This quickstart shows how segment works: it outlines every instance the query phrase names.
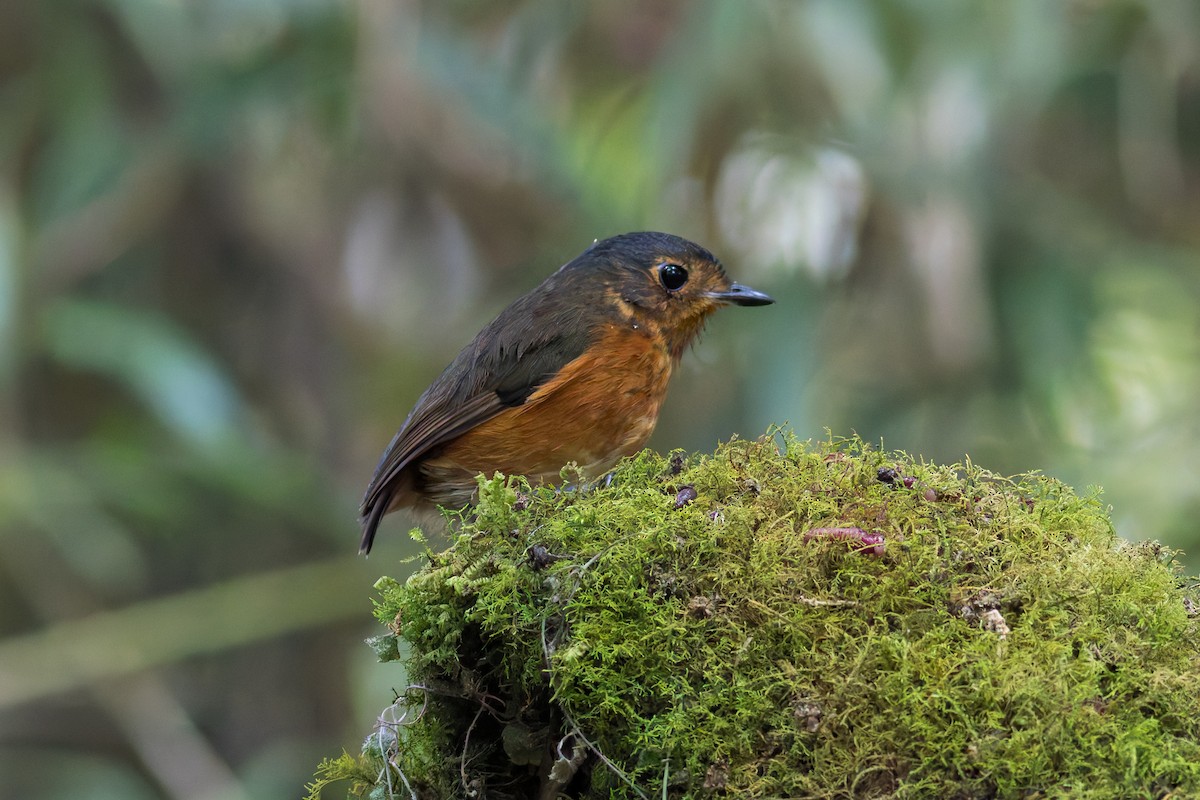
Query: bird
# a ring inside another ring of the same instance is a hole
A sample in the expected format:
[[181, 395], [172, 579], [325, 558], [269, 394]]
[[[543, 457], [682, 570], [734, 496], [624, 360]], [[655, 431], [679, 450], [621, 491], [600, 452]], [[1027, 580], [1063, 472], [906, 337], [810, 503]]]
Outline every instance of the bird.
[[775, 301], [768, 295], [730, 280], [719, 260], [705, 248], [679, 236], [657, 232], [632, 232], [597, 241], [510, 305], [477, 334], [421, 396], [384, 451], [360, 503], [361, 555], [369, 553], [383, 515], [399, 508], [436, 512], [437, 507], [461, 509], [474, 502], [478, 473], [526, 476], [533, 483], [553, 483], [571, 461], [585, 478], [600, 477], [625, 456], [642, 449], [655, 427], [671, 373], [713, 312], [726, 305], [765, 306]]

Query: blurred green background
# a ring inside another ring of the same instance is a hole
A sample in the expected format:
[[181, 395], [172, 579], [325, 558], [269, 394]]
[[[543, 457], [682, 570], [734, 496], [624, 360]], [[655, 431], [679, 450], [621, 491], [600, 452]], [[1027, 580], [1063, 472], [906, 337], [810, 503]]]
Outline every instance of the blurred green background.
[[598, 237], [641, 228], [678, 232], [715, 250], [735, 278], [776, 296], [773, 308], [723, 311], [677, 373], [653, 446], [696, 449], [788, 421], [802, 437], [851, 433], [945, 463], [965, 457], [1001, 473], [1040, 469], [1081, 488], [1102, 484], [1122, 535], [1200, 550], [1200, 7], [1188, 0], [663, 2], [419, 2], [415, 0], [10, 0], [0, 4], [0, 786], [5, 797], [221, 798], [298, 796], [320, 757], [356, 748], [401, 677], [371, 665], [370, 583], [414, 551], [404, 519], [388, 519], [371, 560], [357, 559], [356, 503], [382, 449], [422, 389], [494, 313]]

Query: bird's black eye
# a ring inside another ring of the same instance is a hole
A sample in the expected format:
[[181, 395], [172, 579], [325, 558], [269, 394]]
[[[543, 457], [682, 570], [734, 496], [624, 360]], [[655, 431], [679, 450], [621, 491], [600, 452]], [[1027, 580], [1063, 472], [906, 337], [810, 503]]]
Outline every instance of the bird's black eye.
[[659, 278], [661, 283], [666, 290], [670, 292], [675, 292], [684, 286], [688, 279], [688, 273], [685, 268], [677, 264], [669, 263], [664, 263], [659, 268]]

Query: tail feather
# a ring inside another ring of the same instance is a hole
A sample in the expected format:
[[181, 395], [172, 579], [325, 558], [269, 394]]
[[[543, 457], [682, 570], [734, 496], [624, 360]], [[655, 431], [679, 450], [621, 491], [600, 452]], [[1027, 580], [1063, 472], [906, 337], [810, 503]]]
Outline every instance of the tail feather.
[[390, 497], [382, 496], [376, 498], [375, 502], [366, 512], [362, 518], [362, 536], [359, 551], [359, 555], [367, 555], [371, 550], [377, 529], [390, 504]]

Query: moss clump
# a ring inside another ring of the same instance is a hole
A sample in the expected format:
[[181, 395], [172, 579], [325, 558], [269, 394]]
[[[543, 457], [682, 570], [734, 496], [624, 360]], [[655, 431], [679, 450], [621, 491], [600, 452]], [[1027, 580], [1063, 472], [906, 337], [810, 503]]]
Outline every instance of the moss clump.
[[[498, 478], [482, 482], [476, 517], [455, 522], [456, 541], [404, 584], [381, 579], [378, 615], [392, 629], [376, 645], [408, 668], [407, 724], [380, 727], [364, 763], [401, 797], [664, 797], [813, 798], [1200, 797], [1200, 660], [1192, 586], [1181, 581], [1171, 552], [1155, 544], [1123, 545], [1099, 502], [1042, 475], [1002, 478], [969, 464], [941, 467], [870, 449], [857, 439], [811, 444], [783, 435], [724, 444], [713, 455], [664, 458], [647, 451], [622, 463], [607, 488], [560, 493]], [[882, 554], [876, 553], [849, 529], [885, 538]]]

